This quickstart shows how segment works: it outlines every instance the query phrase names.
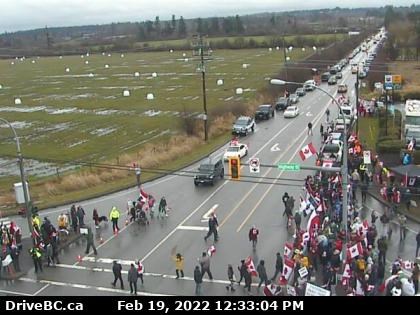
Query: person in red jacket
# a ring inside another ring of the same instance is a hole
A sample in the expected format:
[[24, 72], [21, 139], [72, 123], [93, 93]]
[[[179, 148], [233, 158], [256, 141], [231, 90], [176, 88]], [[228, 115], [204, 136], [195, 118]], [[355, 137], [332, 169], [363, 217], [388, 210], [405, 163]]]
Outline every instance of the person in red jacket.
[[259, 233], [259, 230], [253, 225], [249, 231], [249, 241], [252, 242], [253, 249], [257, 248], [256, 247], [257, 242]]

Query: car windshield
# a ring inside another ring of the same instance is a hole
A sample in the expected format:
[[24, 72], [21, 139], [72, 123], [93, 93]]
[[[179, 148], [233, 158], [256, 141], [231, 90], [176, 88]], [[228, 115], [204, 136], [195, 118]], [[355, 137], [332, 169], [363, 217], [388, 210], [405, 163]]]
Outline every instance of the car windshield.
[[261, 111], [269, 111], [270, 107], [271, 106], [260, 106], [259, 109]]
[[286, 102], [286, 98], [284, 97], [280, 97], [278, 100], [279, 103], [283, 103]]
[[407, 138], [411, 138], [414, 137], [416, 139], [420, 139], [420, 131], [415, 130], [417, 131], [415, 131], [409, 130], [406, 135]]
[[298, 97], [297, 96], [296, 94], [293, 94], [289, 97], [294, 98]]
[[342, 110], [345, 116], [346, 115], [351, 115], [351, 110], [349, 109], [342, 109]]
[[339, 151], [339, 146], [337, 145], [328, 145], [324, 147], [323, 153], [338, 153]]
[[236, 147], [229, 147], [227, 150], [227, 152], [238, 152], [239, 151], [239, 147], [235, 146]]
[[210, 164], [202, 164], [201, 166], [200, 164], [199, 171], [202, 172], [212, 172], [214, 168], [214, 165]]
[[295, 107], [290, 107], [286, 109], [286, 112], [294, 112], [295, 111]]
[[247, 120], [243, 119], [238, 119], [235, 124], [237, 125], [246, 126], [247, 124]]

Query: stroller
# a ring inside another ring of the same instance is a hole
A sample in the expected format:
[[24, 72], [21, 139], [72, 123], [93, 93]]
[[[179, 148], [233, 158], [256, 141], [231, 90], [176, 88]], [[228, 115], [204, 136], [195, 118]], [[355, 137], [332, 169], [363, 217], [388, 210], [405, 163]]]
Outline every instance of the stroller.
[[137, 209], [136, 214], [136, 219], [139, 225], [149, 225], [149, 221], [146, 214], [145, 210], [141, 209]]

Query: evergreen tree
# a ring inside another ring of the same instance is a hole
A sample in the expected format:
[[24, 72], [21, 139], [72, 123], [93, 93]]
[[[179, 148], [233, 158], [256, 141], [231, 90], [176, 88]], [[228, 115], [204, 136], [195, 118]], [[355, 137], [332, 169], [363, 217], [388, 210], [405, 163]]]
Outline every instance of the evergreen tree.
[[235, 29], [236, 33], [243, 33], [244, 31], [244, 27], [242, 22], [238, 14], [237, 16], [236, 14], [235, 19]]
[[176, 18], [174, 14], [172, 16], [171, 26], [173, 31], [176, 29]]
[[218, 34], [220, 31], [219, 22], [219, 18], [215, 17], [213, 17], [212, 19], [211, 17], [211, 22], [210, 26], [209, 33], [215, 35], [213, 34]]
[[179, 36], [185, 36], [187, 32], [185, 21], [184, 22], [183, 16], [181, 16], [178, 22], [178, 32]]
[[203, 22], [201, 18], [198, 18], [196, 21], [197, 26], [196, 31], [199, 34], [203, 34]]
[[276, 22], [276, 18], [274, 14], [273, 14], [270, 19], [270, 24], [273, 26], [275, 26]]
[[140, 40], [141, 41], [146, 39], [147, 38], [145, 28], [145, 23], [143, 22], [139, 24], [138, 28], [138, 32], [137, 36], [138, 40]]
[[154, 24], [155, 30], [158, 37], [160, 37], [161, 33], [161, 27], [160, 20], [159, 16], [156, 16]]
[[148, 19], [145, 23], [146, 36], [149, 37], [150, 37], [151, 33], [154, 31], [153, 22], [149, 20]]

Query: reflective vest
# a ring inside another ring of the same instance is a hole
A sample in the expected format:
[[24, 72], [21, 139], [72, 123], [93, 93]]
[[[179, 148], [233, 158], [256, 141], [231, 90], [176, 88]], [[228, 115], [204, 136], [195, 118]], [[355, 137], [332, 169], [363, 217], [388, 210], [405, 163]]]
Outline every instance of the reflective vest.
[[110, 217], [111, 221], [113, 219], [118, 219], [120, 215], [119, 211], [115, 208], [113, 208], [110, 213]]

